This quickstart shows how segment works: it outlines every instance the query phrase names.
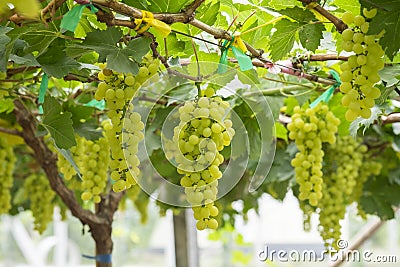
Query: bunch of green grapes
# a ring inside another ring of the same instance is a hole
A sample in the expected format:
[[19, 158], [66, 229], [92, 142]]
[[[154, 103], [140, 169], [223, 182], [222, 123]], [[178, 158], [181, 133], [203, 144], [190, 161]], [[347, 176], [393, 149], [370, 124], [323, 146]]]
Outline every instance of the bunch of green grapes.
[[10, 190], [13, 184], [13, 171], [16, 160], [16, 158], [12, 147], [7, 145], [0, 138], [0, 214], [6, 213], [10, 210], [11, 206], [11, 194]]
[[109, 160], [110, 162], [110, 150], [108, 142], [104, 137], [94, 141], [88, 140], [83, 137], [76, 136], [77, 145], [70, 150], [75, 154], [75, 159], [82, 176], [81, 190], [82, 189], [81, 199], [85, 201], [93, 199], [93, 203], [99, 203], [101, 199], [100, 195], [104, 192], [107, 183]]
[[322, 188], [322, 192], [323, 196], [318, 205], [319, 211], [319, 228], [320, 234], [324, 241], [327, 247], [333, 247], [337, 249], [337, 242], [341, 236], [341, 227], [339, 222], [344, 218], [346, 210], [346, 206], [352, 202], [351, 200], [357, 185], [357, 181], [359, 178], [363, 163], [363, 155], [367, 152], [367, 147], [361, 144], [360, 139], [355, 139], [349, 136], [338, 137], [337, 143], [326, 148], [324, 175], [324, 182]]
[[379, 88], [373, 86], [380, 81], [380, 77], [378, 71], [384, 67], [384, 62], [382, 58], [385, 53], [379, 43], [379, 35], [366, 35], [369, 27], [369, 20], [375, 16], [377, 12], [376, 9], [371, 10], [363, 9], [363, 16], [359, 15], [355, 16], [350, 12], [344, 13], [342, 19], [347, 25], [354, 25], [342, 32], [342, 46], [345, 51], [356, 53], [349, 57], [347, 62], [343, 63], [340, 67], [342, 71], [340, 78], [342, 82], [340, 89], [345, 95], [342, 99], [342, 104], [349, 108], [345, 115], [346, 120], [353, 121], [358, 117], [369, 118], [371, 115], [371, 109], [375, 104], [375, 99], [381, 95]]
[[35, 173], [26, 178], [24, 182], [24, 191], [25, 195], [30, 201], [30, 208], [32, 212], [34, 219], [34, 229], [38, 231], [41, 234], [46, 230], [48, 223], [52, 221], [54, 206], [55, 206], [54, 202], [55, 194], [51, 188], [48, 180], [43, 173]]
[[63, 175], [64, 178], [68, 181], [70, 180], [77, 174], [75, 169], [74, 168], [70, 163], [62, 154], [58, 153], [57, 152], [58, 158], [57, 165], [58, 169]]
[[230, 105], [219, 97], [214, 96], [215, 91], [211, 88], [202, 91], [203, 96], [193, 101], [186, 102], [183, 106], [179, 108], [180, 118], [180, 122], [178, 126], [174, 128], [173, 142], [177, 145], [180, 152], [176, 157], [177, 167], [178, 173], [184, 174], [180, 183], [184, 187], [187, 200], [192, 206], [194, 212], [194, 216], [197, 221], [196, 226], [198, 230], [204, 230], [205, 228], [216, 229], [219, 225], [215, 218], [218, 214], [218, 209], [214, 204], [217, 194], [218, 179], [222, 178], [222, 174], [218, 166], [223, 163], [224, 158], [220, 152], [225, 146], [229, 146], [235, 132], [232, 126], [232, 121], [227, 118], [229, 106]]
[[327, 142], [334, 145], [336, 139], [335, 135], [337, 131], [340, 121], [329, 109], [327, 105], [321, 102], [313, 108], [309, 108], [305, 109], [298, 106], [294, 107], [294, 113], [292, 117], [292, 122], [288, 124], [289, 138], [295, 141], [298, 151], [291, 163], [295, 170], [296, 181], [299, 185], [300, 192], [298, 197], [301, 202], [307, 200], [311, 206], [317, 206], [319, 201], [322, 197], [322, 188], [323, 180], [322, 165], [324, 153], [322, 149], [322, 143]]
[[[116, 193], [122, 191], [136, 184], [136, 180], [140, 173], [138, 166], [140, 162], [136, 154], [138, 150], [138, 144], [144, 137], [142, 131], [144, 127], [140, 114], [133, 111], [133, 104], [129, 103], [141, 85], [143, 83], [157, 72], [159, 67], [158, 60], [153, 60], [147, 56], [143, 59], [143, 66], [140, 67], [137, 75], [117, 73], [105, 68], [105, 65], [101, 65], [102, 71], [97, 75], [101, 81], [98, 86], [95, 96], [97, 100], [105, 99], [108, 109], [107, 116], [110, 118], [103, 124], [108, 142], [109, 140], [111, 151], [111, 160], [110, 165], [111, 173], [111, 177], [114, 182], [113, 189]], [[124, 153], [126, 158], [129, 162], [124, 161]]]
[[372, 158], [371, 158], [370, 154], [364, 154], [363, 165], [364, 166], [360, 169], [359, 174], [356, 180], [356, 184], [350, 197], [349, 202], [353, 202], [357, 203], [358, 214], [363, 218], [366, 219], [366, 215], [361, 206], [359, 202], [360, 199], [362, 195], [364, 184], [368, 179], [371, 176], [376, 176], [380, 174], [381, 172], [382, 167], [382, 163], [378, 162], [377, 162]]

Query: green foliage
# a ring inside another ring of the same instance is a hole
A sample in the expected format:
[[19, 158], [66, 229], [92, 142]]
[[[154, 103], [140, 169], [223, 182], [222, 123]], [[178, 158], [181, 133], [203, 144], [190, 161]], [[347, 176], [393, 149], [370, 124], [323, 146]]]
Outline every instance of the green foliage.
[[293, 22], [287, 19], [283, 19], [275, 24], [276, 30], [271, 37], [271, 43], [270, 41], [271, 51], [271, 60], [278, 60], [282, 58], [290, 52], [294, 44], [297, 31], [301, 26], [301, 24], [297, 22]]
[[396, 1], [386, 0], [381, 1], [379, 0], [361, 0], [362, 6], [370, 8], [378, 8], [378, 13], [372, 20], [370, 24], [369, 33], [372, 34], [380, 34], [384, 29], [384, 36], [380, 39], [380, 43], [385, 50], [386, 47], [386, 55], [392, 60], [400, 48], [400, 2]]
[[123, 47], [118, 46], [118, 44], [123, 35], [122, 31], [115, 28], [109, 28], [104, 31], [98, 30], [88, 33], [86, 39], [80, 44], [75, 46], [87, 51], [96, 51], [99, 55], [99, 62], [107, 62], [107, 67], [118, 72], [131, 73], [136, 74], [138, 70], [138, 63], [140, 63], [142, 58], [149, 50], [150, 39], [145, 37], [133, 39], [134, 40], [129, 41], [127, 45]]
[[68, 149], [76, 144], [73, 127], [72, 128], [73, 122], [71, 118], [72, 114], [69, 112], [62, 112], [62, 108], [56, 98], [50, 96], [46, 96], [43, 106], [44, 113], [43, 120], [41, 125], [49, 132], [51, 136], [54, 140], [56, 146], [62, 149]]

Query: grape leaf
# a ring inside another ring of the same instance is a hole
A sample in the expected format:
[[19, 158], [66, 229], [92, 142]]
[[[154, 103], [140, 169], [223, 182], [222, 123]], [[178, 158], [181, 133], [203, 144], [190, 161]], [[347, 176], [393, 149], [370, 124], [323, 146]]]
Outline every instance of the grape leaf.
[[360, 0], [362, 7], [373, 8], [377, 8], [382, 10], [391, 11], [400, 9], [400, 2], [396, 0]]
[[1, 99], [0, 102], [0, 113], [11, 113], [14, 109], [14, 104], [12, 99]]
[[122, 36], [122, 31], [116, 28], [109, 28], [104, 31], [99, 30], [88, 33], [84, 42], [75, 47], [96, 51], [99, 55], [99, 62], [103, 62], [107, 61], [107, 67], [116, 71], [136, 74], [138, 70], [138, 65], [141, 61], [143, 56], [149, 51], [150, 38], [143, 37], [134, 39], [129, 42], [127, 46], [122, 47], [117, 45]]
[[293, 22], [287, 19], [283, 19], [278, 22], [275, 25], [276, 30], [273, 34], [271, 38], [270, 44], [271, 54], [271, 59], [275, 61], [281, 59], [290, 52], [294, 44], [296, 32], [302, 26], [297, 22]]
[[380, 217], [381, 219], [386, 220], [394, 218], [394, 212], [392, 207], [400, 204], [400, 186], [397, 184], [390, 184], [387, 177], [380, 176], [376, 177], [372, 177], [364, 184], [363, 194], [360, 199], [360, 203], [364, 211], [370, 214], [374, 214]]
[[[203, 22], [208, 25], [213, 26], [216, 21], [219, 14], [220, 6], [220, 2], [217, 2], [211, 5], [206, 5], [204, 4], [199, 7], [196, 11], [197, 14], [200, 14], [195, 18]], [[190, 27], [191, 34], [194, 35], [201, 33], [201, 30], [195, 27]]]
[[307, 49], [308, 50], [315, 52], [315, 51], [318, 47], [323, 36], [322, 32], [325, 30], [325, 26], [321, 24], [306, 24], [300, 29], [299, 34], [300, 41], [303, 47]]
[[60, 45], [60, 42], [56, 42], [55, 46], [52, 44], [46, 52], [37, 58], [37, 61], [41, 64], [43, 69], [48, 75], [53, 76], [57, 78], [61, 78], [63, 77], [73, 70], [79, 68], [80, 64], [70, 57], [68, 57], [64, 51], [65, 46]]
[[276, 123], [275, 125], [276, 133], [276, 138], [279, 138], [285, 140], [287, 143], [288, 141], [288, 137], [287, 132], [288, 132], [286, 128], [281, 124], [280, 123]]
[[383, 30], [385, 30], [384, 36], [380, 38], [380, 43], [382, 47], [386, 50], [386, 55], [392, 60], [400, 48], [400, 1], [385, 0], [381, 1], [375, 0], [361, 0], [362, 5], [368, 8], [374, 7], [378, 7], [378, 12], [376, 16], [371, 20], [368, 34], [379, 34]]
[[306, 9], [301, 8], [296, 6], [297, 7], [288, 8], [281, 10], [277, 11], [283, 15], [285, 15], [299, 22], [307, 23], [313, 20], [316, 20], [315, 15], [310, 11]]
[[380, 69], [379, 74], [381, 78], [381, 80], [385, 82], [387, 87], [389, 87], [399, 83], [399, 80], [394, 76], [399, 73], [400, 73], [400, 65], [395, 65], [391, 66], [385, 66], [381, 71]]
[[336, 6], [346, 11], [349, 11], [353, 13], [354, 14], [359, 14], [360, 10], [360, 4], [358, 1], [352, 0], [334, 0], [333, 3]]
[[76, 144], [73, 126], [72, 128], [73, 123], [71, 118], [72, 114], [69, 112], [62, 112], [62, 108], [60, 104], [55, 98], [50, 96], [46, 96], [43, 104], [43, 108], [44, 112], [42, 124], [41, 125], [49, 132], [51, 136], [54, 140], [57, 147], [64, 149], [68, 149]]
[[300, 1], [294, 0], [288, 0], [284, 1], [280, 0], [272, 0], [267, 4], [274, 9], [278, 10], [295, 7], [295, 6], [300, 7], [302, 7], [302, 5]]

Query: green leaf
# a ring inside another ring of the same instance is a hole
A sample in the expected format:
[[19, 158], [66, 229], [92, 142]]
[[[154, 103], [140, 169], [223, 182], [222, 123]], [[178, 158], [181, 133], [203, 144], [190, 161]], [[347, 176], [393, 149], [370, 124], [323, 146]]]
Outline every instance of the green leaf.
[[148, 52], [150, 48], [149, 46], [151, 41], [150, 38], [143, 37], [134, 39], [129, 42], [127, 46], [118, 46], [119, 41], [122, 36], [122, 31], [116, 28], [109, 28], [104, 31], [99, 30], [88, 33], [85, 41], [81, 44], [77, 45], [77, 47], [95, 51], [99, 54], [99, 62], [107, 61], [107, 67], [116, 71], [136, 74], [138, 70], [138, 65], [141, 61], [143, 56]]
[[238, 72], [237, 74], [239, 79], [242, 83], [247, 84], [253, 85], [256, 84], [260, 84], [260, 83], [257, 71], [254, 69], [250, 69], [252, 70], [242, 71]]
[[9, 36], [5, 35], [13, 29], [9, 27], [0, 26], [0, 51], [4, 51], [2, 50], [6, 48], [4, 47], [10, 42], [11, 38]]
[[282, 15], [285, 15], [301, 23], [307, 23], [316, 19], [315, 15], [310, 11], [306, 9], [302, 8], [296, 6], [296, 7], [284, 9], [279, 11]]
[[294, 0], [288, 0], [284, 1], [280, 0], [272, 0], [267, 4], [274, 9], [278, 10], [295, 7], [295, 6], [300, 7], [302, 7], [302, 5], [300, 1]]
[[271, 59], [274, 61], [281, 59], [289, 53], [293, 47], [295, 39], [296, 31], [302, 26], [296, 22], [292, 22], [287, 19], [283, 19], [278, 22], [275, 25], [276, 30], [273, 34], [271, 38], [270, 44], [271, 54]]
[[76, 144], [75, 136], [74, 135], [73, 122], [71, 118], [72, 114], [70, 112], [66, 112], [62, 113], [62, 107], [55, 98], [50, 96], [46, 96], [43, 106], [44, 114], [43, 118], [42, 125], [50, 134], [54, 140], [57, 147], [65, 149], [68, 149]]
[[288, 137], [287, 132], [288, 132], [286, 128], [280, 123], [276, 123], [275, 125], [276, 133], [276, 138], [286, 140], [284, 141], [288, 142]]
[[112, 53], [116, 50], [118, 50], [117, 44], [122, 36], [122, 31], [116, 28], [111, 27], [104, 31], [100, 30], [88, 33], [86, 38], [82, 44], [78, 45], [78, 47], [86, 48], [87, 49], [96, 51], [99, 55], [99, 61], [103, 63], [106, 59], [108, 54]]
[[395, 0], [360, 0], [360, 2], [362, 5], [362, 7], [373, 8], [377, 8], [383, 10], [391, 11], [393, 10], [400, 9], [400, 2]]
[[[385, 31], [384, 35], [380, 39], [380, 43], [389, 59], [393, 60], [394, 57], [400, 48], [400, 3], [396, 0], [396, 8], [392, 10], [389, 5], [388, 10], [378, 9], [377, 15], [371, 20], [368, 34], [379, 34], [383, 30]], [[380, 3], [383, 9], [387, 7], [384, 3]]]
[[294, 176], [294, 170], [291, 164], [292, 157], [287, 150], [281, 148], [276, 150], [273, 163], [266, 179], [265, 182], [266, 183], [283, 182], [292, 179]]
[[391, 66], [385, 66], [381, 71], [380, 69], [379, 74], [380, 76], [382, 81], [386, 82], [386, 86], [389, 87], [399, 83], [399, 80], [394, 76], [397, 75], [400, 73], [400, 65], [398, 64], [396, 64]]
[[100, 130], [99, 127], [98, 122], [93, 119], [82, 122], [78, 122], [73, 124], [74, 132], [80, 136], [84, 137], [88, 140], [97, 140], [103, 136], [103, 132], [101, 128]]
[[379, 176], [377, 177], [372, 177], [364, 184], [363, 194], [360, 199], [360, 203], [364, 211], [370, 214], [374, 214], [380, 217], [381, 219], [386, 220], [394, 218], [393, 206], [396, 206], [400, 204], [400, 185], [396, 184], [390, 183], [388, 177], [384, 176]]
[[334, 0], [333, 3], [336, 6], [346, 11], [349, 11], [353, 13], [354, 14], [359, 14], [360, 10], [360, 5], [359, 1], [357, 1], [351, 0], [353, 1], [345, 0]]
[[39, 62], [37, 62], [37, 61], [32, 54], [27, 54], [21, 57], [14, 54], [11, 54], [9, 58], [9, 60], [15, 62], [13, 63], [24, 65], [28, 67], [33, 66], [40, 66]]
[[299, 31], [299, 38], [302, 45], [302, 46], [308, 50], [315, 52], [315, 51], [318, 47], [323, 36], [322, 32], [325, 30], [325, 26], [322, 24], [305, 24]]
[[41, 64], [43, 69], [49, 76], [53, 76], [57, 78], [61, 78], [63, 77], [73, 70], [80, 68], [80, 64], [70, 57], [68, 57], [64, 51], [66, 45], [61, 41], [56, 41], [50, 46], [46, 52], [37, 58], [37, 61]]
[[382, 84], [379, 84], [374, 86], [380, 88], [381, 94], [379, 98], [375, 100], [376, 104], [377, 105], [379, 106], [384, 104], [389, 97], [392, 92], [394, 91], [395, 87], [396, 86], [386, 87]]
[[6, 99], [1, 99], [0, 102], [0, 113], [7, 113], [5, 114], [11, 113], [14, 109], [14, 104], [12, 99], [8, 98]]
[[[216, 21], [218, 17], [220, 8], [220, 3], [219, 1], [211, 5], [203, 4], [196, 10], [196, 14], [198, 14], [199, 15], [195, 18], [203, 22], [208, 25], [213, 26]], [[195, 27], [191, 26], [190, 29], [192, 35], [196, 35], [202, 32], [201, 31], [201, 30]]]
[[374, 124], [374, 123], [382, 113], [382, 112], [378, 107], [374, 106], [375, 107], [371, 108], [371, 116], [367, 119], [365, 119], [361, 117], [359, 117], [353, 121], [350, 125], [349, 130], [351, 136], [356, 137], [358, 131], [362, 126], [364, 130], [363, 129], [364, 134], [365, 132], [370, 126]]

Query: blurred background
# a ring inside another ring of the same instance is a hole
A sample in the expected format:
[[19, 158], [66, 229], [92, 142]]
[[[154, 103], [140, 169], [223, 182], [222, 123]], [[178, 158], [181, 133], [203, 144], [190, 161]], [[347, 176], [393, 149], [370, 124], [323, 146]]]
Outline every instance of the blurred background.
[[[277, 267], [282, 266], [331, 266], [332, 262], [328, 258], [324, 261], [313, 262], [296, 260], [294, 253], [285, 263], [278, 259], [276, 253], [274, 258], [265, 259], [266, 247], [269, 252], [282, 250], [288, 252], [295, 251], [314, 250], [319, 256], [324, 247], [317, 230], [317, 218], [311, 218], [312, 228], [310, 232], [304, 232], [302, 213], [296, 198], [289, 192], [283, 201], [278, 201], [267, 195], [259, 199], [259, 215], [250, 210], [247, 223], [240, 217], [236, 218], [235, 226], [227, 225], [218, 231], [197, 231], [189, 210], [181, 213], [174, 218], [173, 212], [169, 210], [165, 216], [160, 216], [158, 207], [153, 200], [149, 205], [147, 224], [142, 224], [138, 212], [129, 203], [125, 211], [116, 214], [113, 233], [114, 247], [113, 260], [114, 266], [129, 267], [154, 267], [159, 266], [176, 267], [176, 257], [182, 257], [182, 252], [187, 254], [188, 267], [269, 266]], [[79, 221], [70, 215], [66, 221], [61, 221], [58, 211], [55, 211], [55, 220], [41, 237], [33, 229], [31, 212], [23, 212], [16, 216], [2, 215], [0, 219], [0, 267], [35, 267], [52, 266], [56, 267], [79, 266], [95, 266], [94, 260], [84, 258], [81, 254], [94, 255], [94, 245], [87, 227], [83, 227]], [[364, 260], [345, 262], [342, 266], [355, 267], [372, 266], [400, 266], [400, 223], [397, 212], [397, 219], [385, 222], [358, 250], [362, 253], [371, 251], [371, 263]], [[380, 221], [371, 215], [366, 222], [355, 216], [357, 210], [351, 206], [343, 223], [343, 234], [342, 239], [351, 245], [356, 236], [375, 225]], [[387, 263], [372, 262], [379, 256], [394, 256], [397, 262]], [[233, 203], [236, 209], [240, 209], [241, 201]], [[188, 236], [186, 244], [178, 242]]]

